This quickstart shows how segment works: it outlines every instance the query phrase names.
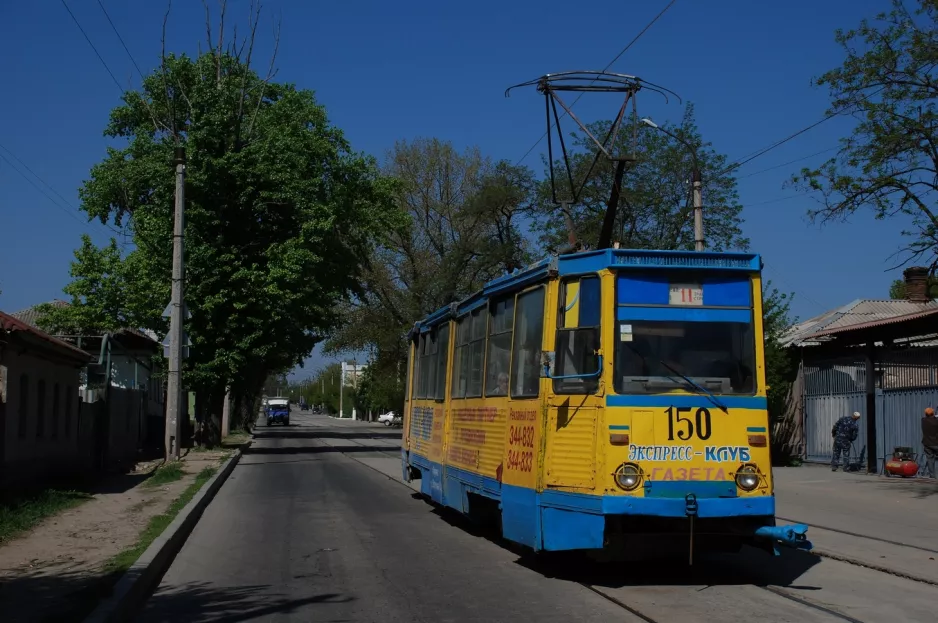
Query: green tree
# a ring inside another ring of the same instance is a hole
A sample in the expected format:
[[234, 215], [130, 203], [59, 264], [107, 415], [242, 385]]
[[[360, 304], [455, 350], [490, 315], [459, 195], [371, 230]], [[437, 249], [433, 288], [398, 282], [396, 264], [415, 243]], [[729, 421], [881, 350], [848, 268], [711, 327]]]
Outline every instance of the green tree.
[[390, 153], [384, 173], [397, 179], [396, 202], [409, 217], [401, 226], [390, 229], [383, 241], [373, 251], [358, 294], [344, 307], [344, 324], [327, 345], [331, 353], [372, 349], [375, 354], [370, 365], [363, 396], [377, 406], [397, 410], [403, 406], [403, 390], [408, 346], [405, 333], [422, 317], [481, 288], [484, 283], [508, 270], [519, 268], [531, 259], [519, 222], [529, 208], [536, 182], [528, 169], [505, 162], [492, 162], [473, 147], [460, 153], [451, 144], [435, 139], [418, 139], [411, 142], [399, 142]]
[[100, 248], [95, 246], [88, 235], [82, 234], [82, 246], [74, 252], [75, 258], [71, 265], [70, 274], [73, 279], [62, 291], [71, 297], [70, 305], [58, 306], [47, 303], [37, 307], [40, 328], [53, 333], [77, 335], [81, 334], [96, 335], [117, 330], [135, 325], [135, 319], [127, 317], [132, 315], [128, 297], [124, 264], [116, 240], [112, 239], [107, 247]]
[[169, 300], [174, 182], [172, 162], [176, 146], [186, 148], [186, 301], [192, 318], [185, 326], [193, 345], [186, 363], [186, 386], [196, 389], [202, 420], [209, 425], [204, 437], [210, 443], [217, 442], [222, 395], [231, 387], [244, 425], [253, 422], [253, 407], [268, 375], [295, 366], [336, 326], [341, 302], [356, 292], [375, 241], [387, 230], [398, 226], [399, 213], [392, 200], [393, 182], [381, 175], [374, 159], [352, 151], [341, 131], [331, 124], [312, 92], [259, 75], [248, 65], [254, 41], [235, 42], [224, 49], [220, 45], [196, 57], [167, 54], [158, 69], [143, 78], [140, 90], [124, 92], [123, 103], [112, 111], [105, 135], [116, 141], [79, 191], [83, 208], [90, 217], [119, 224], [129, 220], [136, 248], [123, 259], [126, 301], [118, 317], [140, 309], [139, 323], [154, 330], [166, 328], [159, 316]]
[[790, 308], [793, 294], [780, 292], [770, 281], [763, 283], [763, 317], [764, 349], [769, 419], [773, 425], [771, 439], [773, 460], [778, 464], [788, 464], [792, 456], [791, 431], [786, 423], [790, 405], [792, 384], [797, 375], [798, 363], [794, 353], [782, 346], [779, 340], [797, 320], [791, 314]]
[[820, 193], [820, 207], [809, 212], [810, 216], [823, 222], [845, 220], [860, 209], [870, 209], [878, 221], [896, 217], [911, 226], [901, 232], [910, 240], [900, 252], [909, 261], [922, 261], [934, 271], [938, 266], [938, 155], [938, 108], [938, 4], [933, 0], [919, 0], [917, 11], [909, 11], [900, 0], [893, 0], [891, 11], [877, 15], [873, 21], [863, 20], [857, 29], [836, 31], [835, 38], [846, 54], [843, 64], [815, 79], [816, 85], [828, 87], [832, 100], [829, 114], [849, 115], [858, 120], [851, 134], [842, 140], [838, 154], [818, 168], [806, 168], [793, 178], [795, 186]]
[[[636, 155], [637, 162], [627, 167], [617, 208], [614, 238], [626, 249], [694, 249], [692, 189], [693, 159], [686, 146], [664, 133], [644, 125], [624, 122], [613, 149], [615, 153]], [[706, 246], [712, 250], [747, 249], [749, 242], [742, 232], [742, 206], [738, 200], [735, 177], [727, 172], [728, 160], [704, 141], [695, 123], [693, 105], [687, 104], [680, 125], [663, 127], [695, 147], [701, 173]], [[582, 132], [571, 133], [573, 150], [569, 161], [574, 184], [584, 184], [578, 202], [570, 207], [570, 214], [579, 242], [596, 244], [612, 186], [614, 164], [603, 156], [587, 179], [586, 174], [597, 152], [596, 144]], [[536, 230], [546, 248], [557, 249], [567, 244], [567, 229], [559, 209], [553, 201], [549, 178], [541, 183], [536, 210], [537, 221]], [[554, 164], [556, 179], [558, 201], [573, 197], [563, 160], [557, 160]], [[612, 121], [599, 121], [587, 126], [593, 136], [605, 136], [612, 125]], [[637, 136], [634, 151], [630, 142]]]

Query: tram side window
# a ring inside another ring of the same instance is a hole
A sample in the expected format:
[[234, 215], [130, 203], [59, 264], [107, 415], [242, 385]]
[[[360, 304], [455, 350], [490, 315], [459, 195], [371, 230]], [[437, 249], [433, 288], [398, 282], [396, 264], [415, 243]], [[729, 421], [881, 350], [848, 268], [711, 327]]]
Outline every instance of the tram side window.
[[569, 376], [581, 378], [555, 379], [553, 383], [555, 393], [566, 394], [583, 394], [594, 393], [598, 390], [599, 376], [593, 376], [599, 369], [599, 358], [595, 351], [600, 347], [600, 279], [596, 276], [588, 276], [577, 279], [563, 282], [561, 286], [560, 301], [555, 349], [555, 376]]
[[467, 315], [457, 320], [453, 364], [451, 394], [452, 398], [465, 398], [469, 377], [469, 361], [470, 351], [469, 346], [472, 315]]
[[456, 329], [456, 346], [454, 350], [452, 389], [452, 398], [480, 397], [482, 393], [482, 377], [486, 319], [483, 309], [478, 309], [457, 320]]
[[544, 305], [545, 296], [543, 286], [518, 296], [514, 332], [511, 375], [511, 398], [537, 397], [539, 392], [540, 376], [540, 357], [542, 348]]
[[448, 358], [449, 324], [445, 324], [439, 327], [437, 339], [436, 372], [436, 377], [433, 392], [433, 396], [436, 400], [441, 401], [445, 399], [446, 383], [446, 375]]
[[436, 364], [437, 348], [437, 340], [436, 329], [420, 335], [420, 351], [421, 355], [419, 360], [418, 393], [417, 397], [423, 399], [434, 397], [436, 376], [437, 368]]
[[483, 362], [485, 339], [485, 334], [487, 314], [484, 313], [484, 307], [473, 311], [470, 331], [469, 358], [469, 376], [466, 397], [482, 397]]
[[509, 387], [509, 367], [511, 355], [512, 333], [512, 328], [514, 317], [514, 297], [492, 303], [490, 310], [490, 318], [488, 348], [486, 356], [486, 382], [485, 386], [486, 396], [507, 396]]
[[410, 354], [410, 361], [412, 362], [410, 376], [410, 396], [412, 400], [418, 396], [420, 354], [420, 340], [419, 336], [414, 340], [412, 350]]

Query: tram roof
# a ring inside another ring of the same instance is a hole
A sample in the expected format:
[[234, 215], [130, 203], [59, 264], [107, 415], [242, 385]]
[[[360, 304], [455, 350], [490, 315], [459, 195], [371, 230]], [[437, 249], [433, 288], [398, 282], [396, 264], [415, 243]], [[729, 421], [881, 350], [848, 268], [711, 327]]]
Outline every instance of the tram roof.
[[623, 249], [606, 249], [550, 256], [527, 267], [491, 280], [481, 289], [461, 301], [453, 303], [434, 312], [425, 318], [415, 323], [414, 332], [424, 332], [436, 325], [455, 316], [459, 316], [485, 305], [488, 300], [501, 294], [518, 290], [542, 280], [553, 274], [564, 276], [595, 273], [604, 269], [622, 270], [637, 269], [670, 270], [701, 270], [741, 272], [759, 272], [762, 267], [761, 257], [755, 253], [675, 251]]

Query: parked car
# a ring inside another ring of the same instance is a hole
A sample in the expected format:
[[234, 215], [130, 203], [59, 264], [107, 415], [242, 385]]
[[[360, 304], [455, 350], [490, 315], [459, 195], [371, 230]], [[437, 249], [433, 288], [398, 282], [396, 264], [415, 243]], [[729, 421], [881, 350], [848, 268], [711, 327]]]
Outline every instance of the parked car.
[[389, 427], [402, 424], [402, 420], [401, 417], [396, 415], [392, 410], [388, 412], [378, 416], [378, 422], [383, 424]]

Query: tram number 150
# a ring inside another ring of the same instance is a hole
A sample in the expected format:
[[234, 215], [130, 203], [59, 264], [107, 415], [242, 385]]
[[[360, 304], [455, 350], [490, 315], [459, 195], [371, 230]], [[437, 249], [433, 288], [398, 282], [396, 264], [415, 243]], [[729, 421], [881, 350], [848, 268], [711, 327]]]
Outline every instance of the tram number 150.
[[668, 439], [672, 442], [675, 438], [675, 432], [679, 440], [686, 441], [696, 436], [699, 440], [708, 440], [712, 434], [711, 415], [708, 409], [702, 407], [697, 409], [692, 418], [691, 416], [692, 408], [686, 407], [669, 407], [666, 411], [668, 418]]

